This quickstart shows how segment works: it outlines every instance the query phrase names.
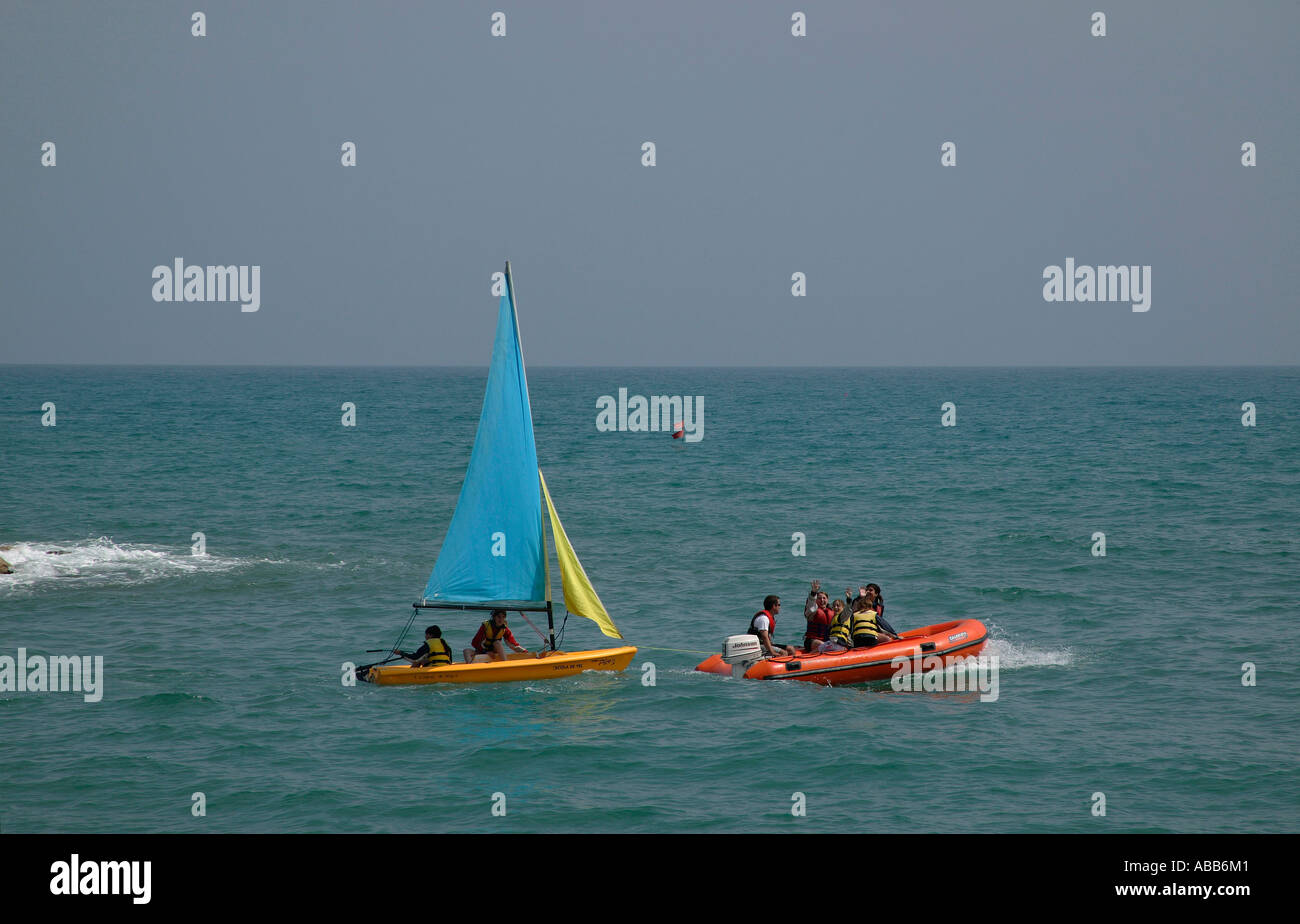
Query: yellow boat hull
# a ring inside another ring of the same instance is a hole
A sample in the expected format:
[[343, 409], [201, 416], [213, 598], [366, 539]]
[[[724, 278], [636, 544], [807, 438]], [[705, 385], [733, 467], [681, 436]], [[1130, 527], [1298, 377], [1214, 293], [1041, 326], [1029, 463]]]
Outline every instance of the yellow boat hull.
[[417, 667], [410, 665], [382, 665], [371, 667], [365, 679], [378, 685], [400, 685], [442, 683], [466, 683], [541, 680], [567, 676], [590, 670], [621, 671], [628, 667], [638, 649], [628, 647], [572, 652], [548, 652], [540, 659], [533, 653], [511, 653], [503, 660], [446, 665], [434, 667]]

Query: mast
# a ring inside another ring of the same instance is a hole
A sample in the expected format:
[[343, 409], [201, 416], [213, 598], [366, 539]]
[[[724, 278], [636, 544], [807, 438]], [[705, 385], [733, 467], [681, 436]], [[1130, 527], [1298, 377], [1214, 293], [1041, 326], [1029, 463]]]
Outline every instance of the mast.
[[[551, 597], [549, 575], [549, 558], [545, 538], [545, 525], [542, 529], [542, 548], [543, 562], [547, 572], [546, 612], [547, 616], [550, 648], [553, 652], [556, 648], [553, 612], [553, 604]], [[508, 259], [505, 264], [505, 278], [511, 304], [514, 310], [516, 333], [516, 340], [519, 345], [520, 357], [522, 366], [522, 340], [518, 326], [518, 305], [513, 284], [510, 262]], [[525, 390], [527, 390], [526, 371], [526, 365], [524, 372], [525, 380]]]

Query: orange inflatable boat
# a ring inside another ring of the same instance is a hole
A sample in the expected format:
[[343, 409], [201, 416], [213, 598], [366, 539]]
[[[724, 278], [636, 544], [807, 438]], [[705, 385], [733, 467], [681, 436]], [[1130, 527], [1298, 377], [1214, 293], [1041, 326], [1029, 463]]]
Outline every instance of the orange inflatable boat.
[[755, 645], [756, 636], [732, 636], [722, 654], [715, 654], [698, 665], [696, 671], [754, 679], [772, 680], [783, 679], [803, 680], [828, 685], [843, 685], [888, 680], [900, 670], [894, 659], [906, 658], [908, 673], [926, 672], [944, 667], [964, 658], [978, 655], [987, 642], [987, 631], [980, 621], [968, 619], [932, 625], [901, 633], [900, 639], [871, 647], [826, 654], [813, 654], [800, 649], [796, 655], [759, 659]]

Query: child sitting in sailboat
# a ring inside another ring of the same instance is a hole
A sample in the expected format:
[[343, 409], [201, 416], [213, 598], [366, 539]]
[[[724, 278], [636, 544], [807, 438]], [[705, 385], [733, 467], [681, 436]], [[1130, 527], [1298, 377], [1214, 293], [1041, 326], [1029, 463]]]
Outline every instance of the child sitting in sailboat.
[[507, 612], [501, 608], [492, 611], [488, 620], [483, 622], [471, 643], [471, 647], [463, 650], [465, 663], [470, 663], [479, 655], [486, 655], [501, 659], [505, 657], [504, 645], [508, 644], [516, 653], [526, 653], [527, 649], [518, 644], [511, 630], [507, 625]]
[[425, 629], [425, 642], [413, 653], [409, 654], [398, 649], [393, 649], [393, 653], [411, 662], [415, 667], [450, 665], [454, 659], [451, 648], [441, 637], [441, 630], [439, 626], [433, 625]]

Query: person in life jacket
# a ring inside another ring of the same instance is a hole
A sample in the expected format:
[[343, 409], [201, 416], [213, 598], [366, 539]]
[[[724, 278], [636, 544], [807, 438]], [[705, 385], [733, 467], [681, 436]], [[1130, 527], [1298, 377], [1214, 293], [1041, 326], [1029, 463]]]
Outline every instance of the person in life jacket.
[[398, 649], [393, 649], [393, 653], [398, 655], [412, 662], [412, 666], [439, 666], [451, 664], [453, 660], [452, 649], [441, 637], [441, 631], [439, 626], [434, 625], [425, 629], [425, 642], [414, 652], [409, 654]]
[[769, 595], [764, 600], [764, 608], [758, 612], [752, 617], [748, 633], [757, 636], [765, 653], [772, 657], [795, 654], [795, 649], [790, 646], [776, 646], [773, 640], [776, 617], [779, 613], [781, 604], [779, 598], [775, 595]]
[[834, 603], [832, 609], [832, 623], [829, 631], [828, 640], [819, 647], [818, 653], [828, 653], [847, 650], [853, 647], [851, 631], [851, 613], [844, 605], [843, 601], [837, 599]]
[[878, 625], [896, 638], [898, 634], [889, 623], [884, 620], [884, 605], [880, 587], [875, 583], [859, 585], [857, 597], [853, 596], [851, 588], [845, 590], [845, 608], [850, 614], [855, 611], [859, 600], [867, 600], [876, 612]]
[[898, 633], [884, 618], [885, 610], [881, 588], [876, 583], [868, 583], [864, 588], [868, 596], [872, 601], [874, 607], [877, 613], [877, 621], [881, 627], [896, 638], [898, 637]]
[[497, 660], [505, 657], [504, 645], [508, 644], [513, 651], [522, 653], [528, 650], [519, 645], [506, 623], [507, 615], [505, 610], [497, 609], [492, 611], [488, 620], [482, 623], [472, 641], [470, 648], [463, 649], [464, 658], [466, 663], [473, 661], [476, 655], [491, 655]]
[[829, 604], [828, 594], [820, 590], [820, 581], [813, 581], [809, 595], [805, 605], [805, 617], [807, 625], [803, 646], [806, 651], [818, 651], [821, 643], [828, 641], [833, 618], [833, 613]]
[[880, 617], [876, 610], [874, 598], [868, 593], [855, 601], [850, 622], [850, 631], [854, 648], [871, 648], [880, 642], [892, 640], [898, 636], [880, 625]]

